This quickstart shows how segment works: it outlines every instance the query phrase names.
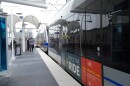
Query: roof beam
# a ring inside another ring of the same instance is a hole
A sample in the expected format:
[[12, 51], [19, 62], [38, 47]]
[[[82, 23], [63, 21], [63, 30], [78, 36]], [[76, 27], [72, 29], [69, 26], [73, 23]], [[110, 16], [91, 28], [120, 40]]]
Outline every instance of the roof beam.
[[44, 4], [30, 2], [29, 1], [25, 1], [13, 0], [0, 0], [0, 1], [5, 2], [13, 3], [18, 4], [30, 6], [42, 8], [46, 9], [48, 7], [43, 3]]
[[[27, 29], [37, 29], [35, 28], [24, 28]], [[18, 29], [23, 29], [21, 28], [15, 28]]]

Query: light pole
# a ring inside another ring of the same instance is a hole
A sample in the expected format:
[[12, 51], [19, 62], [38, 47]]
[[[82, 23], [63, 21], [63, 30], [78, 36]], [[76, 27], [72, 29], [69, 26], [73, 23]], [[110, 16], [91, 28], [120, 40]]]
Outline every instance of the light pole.
[[25, 52], [25, 25], [26, 25], [23, 21], [22, 23], [22, 42], [23, 48], [23, 52]]
[[22, 13], [15, 13], [20, 16], [18, 17], [21, 19], [22, 25], [22, 49], [24, 53], [25, 51], [25, 26], [28, 25], [24, 23]]

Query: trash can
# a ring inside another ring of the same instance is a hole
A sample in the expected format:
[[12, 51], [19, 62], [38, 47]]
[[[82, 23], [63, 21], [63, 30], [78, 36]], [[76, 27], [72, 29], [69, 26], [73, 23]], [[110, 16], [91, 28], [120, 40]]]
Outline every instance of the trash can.
[[20, 43], [16, 43], [15, 46], [15, 56], [17, 56], [21, 55], [21, 44]]

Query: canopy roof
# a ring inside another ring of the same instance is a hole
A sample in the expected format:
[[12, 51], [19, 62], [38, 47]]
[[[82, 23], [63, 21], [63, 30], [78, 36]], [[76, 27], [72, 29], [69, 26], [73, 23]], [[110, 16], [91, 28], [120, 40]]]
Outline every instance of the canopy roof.
[[[31, 15], [26, 16], [23, 20], [23, 22], [27, 22], [33, 24], [38, 30], [40, 23], [36, 17]], [[15, 24], [21, 21], [19, 17], [15, 15], [13, 15], [13, 27], [15, 30]], [[8, 16], [7, 19], [7, 24], [9, 27], [10, 29], [11, 27], [11, 16]]]
[[46, 0], [0, 0], [0, 1], [4, 2], [8, 2], [18, 4], [31, 6], [43, 8], [47, 8], [46, 4]]
[[[13, 16], [13, 28], [15, 31], [15, 24], [19, 22], [20, 22], [20, 18], [18, 16], [14, 15]], [[10, 29], [11, 27], [11, 16], [7, 16], [7, 24]], [[11, 32], [11, 29], [10, 30]]]
[[[18, 16], [14, 15], [13, 16], [13, 23], [14, 25], [19, 22], [20, 22], [20, 18]], [[7, 19], [7, 24], [11, 24], [11, 16], [8, 16]]]
[[30, 15], [26, 16], [23, 20], [23, 22], [28, 22], [36, 26], [36, 28], [39, 28], [40, 24], [39, 20], [34, 16]]

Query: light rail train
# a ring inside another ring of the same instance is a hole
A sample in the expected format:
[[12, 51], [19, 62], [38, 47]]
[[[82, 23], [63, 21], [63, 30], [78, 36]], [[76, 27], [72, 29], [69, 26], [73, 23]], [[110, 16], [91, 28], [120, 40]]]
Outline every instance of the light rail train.
[[[39, 46], [41, 48], [46, 52], [47, 52], [50, 57], [54, 60], [64, 69], [68, 72], [80, 82], [85, 86], [130, 86], [130, 58], [129, 60], [130, 54], [130, 28], [129, 19], [130, 21], [129, 14], [130, 16], [129, 7], [129, 0], [86, 0], [82, 3], [73, 9], [72, 9], [77, 0], [73, 1], [68, 2], [61, 10], [52, 20], [55, 20], [47, 27], [46, 32], [40, 34], [42, 34], [46, 33], [48, 35], [46, 35], [39, 40], [42, 40]], [[48, 38], [45, 40], [46, 36]]]

